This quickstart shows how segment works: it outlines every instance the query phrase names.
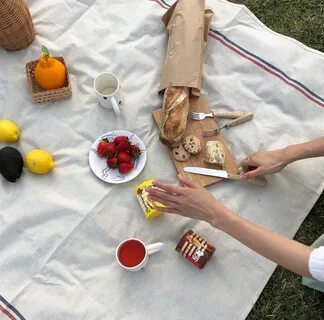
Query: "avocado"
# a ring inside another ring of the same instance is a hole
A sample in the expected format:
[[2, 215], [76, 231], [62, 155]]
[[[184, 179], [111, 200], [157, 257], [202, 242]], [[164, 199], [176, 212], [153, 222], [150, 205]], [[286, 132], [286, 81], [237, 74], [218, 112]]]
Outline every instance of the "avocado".
[[6, 146], [0, 150], [0, 172], [7, 181], [12, 182], [16, 182], [17, 179], [19, 179], [22, 173], [22, 169], [24, 164], [22, 156], [20, 152], [16, 149], [12, 147]]

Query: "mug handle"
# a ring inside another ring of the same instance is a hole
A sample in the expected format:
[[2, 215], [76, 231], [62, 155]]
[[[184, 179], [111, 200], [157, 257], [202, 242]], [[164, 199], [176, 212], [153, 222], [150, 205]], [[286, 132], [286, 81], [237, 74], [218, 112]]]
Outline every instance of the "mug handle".
[[162, 242], [158, 242], [158, 243], [151, 244], [146, 246], [146, 248], [148, 255], [150, 255], [159, 251], [163, 248], [164, 244]]
[[110, 100], [113, 107], [113, 109], [116, 115], [119, 115], [120, 114], [120, 110], [119, 108], [116, 100], [115, 97], [110, 97]]

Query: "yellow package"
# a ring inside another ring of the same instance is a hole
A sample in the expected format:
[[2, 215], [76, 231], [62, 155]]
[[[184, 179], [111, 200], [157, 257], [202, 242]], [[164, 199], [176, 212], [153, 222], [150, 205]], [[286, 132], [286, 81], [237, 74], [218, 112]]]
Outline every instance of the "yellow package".
[[139, 203], [143, 211], [146, 218], [149, 219], [155, 218], [161, 215], [163, 212], [157, 211], [159, 210], [154, 209], [154, 205], [157, 206], [163, 207], [163, 205], [157, 202], [153, 202], [148, 199], [148, 194], [146, 190], [146, 188], [151, 187], [153, 183], [154, 179], [151, 180], [147, 180], [138, 185], [134, 190]]

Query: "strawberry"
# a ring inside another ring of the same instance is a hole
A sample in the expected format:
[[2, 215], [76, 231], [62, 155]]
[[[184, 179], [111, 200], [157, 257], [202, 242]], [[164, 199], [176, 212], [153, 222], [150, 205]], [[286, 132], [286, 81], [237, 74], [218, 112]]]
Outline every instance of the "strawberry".
[[108, 157], [107, 162], [108, 167], [114, 169], [118, 167], [118, 161], [117, 157], [111, 157], [113, 158], [109, 158]]
[[129, 172], [133, 169], [133, 164], [128, 162], [123, 162], [121, 163], [120, 163], [118, 168], [120, 173], [125, 174]]
[[114, 143], [116, 146], [123, 142], [128, 141], [128, 137], [126, 136], [117, 136], [116, 138], [115, 136]]
[[141, 153], [141, 152], [138, 146], [134, 145], [131, 145], [129, 151], [129, 153], [133, 159], [138, 159]]
[[127, 152], [129, 150], [130, 146], [130, 142], [128, 140], [126, 141], [127, 140], [123, 141], [117, 145], [116, 146], [116, 151], [119, 152], [123, 151]]
[[105, 147], [106, 156], [109, 158], [115, 157], [116, 153], [116, 148], [114, 143], [113, 142], [109, 142]]
[[126, 162], [130, 163], [132, 162], [132, 158], [131, 157], [127, 152], [121, 151], [120, 153], [119, 151], [118, 158], [119, 163]]
[[104, 157], [106, 154], [106, 148], [108, 144], [108, 141], [104, 140], [101, 140], [98, 145], [97, 148], [97, 152], [99, 157]]

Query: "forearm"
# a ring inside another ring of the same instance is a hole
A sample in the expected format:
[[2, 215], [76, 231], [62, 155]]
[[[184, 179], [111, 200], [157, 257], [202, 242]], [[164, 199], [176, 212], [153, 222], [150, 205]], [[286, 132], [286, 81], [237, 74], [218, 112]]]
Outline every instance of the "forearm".
[[226, 214], [226, 218], [218, 222], [216, 227], [212, 222], [212, 225], [225, 232], [248, 247], [254, 251], [280, 265], [302, 276], [311, 277], [308, 266], [309, 257], [312, 250], [311, 248], [263, 228], [239, 217], [229, 210]]
[[286, 147], [287, 148], [282, 149], [285, 163], [288, 164], [294, 161], [308, 158], [319, 157], [324, 156], [324, 137], [318, 139], [303, 143], [291, 145]]

